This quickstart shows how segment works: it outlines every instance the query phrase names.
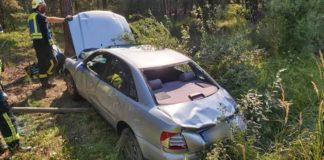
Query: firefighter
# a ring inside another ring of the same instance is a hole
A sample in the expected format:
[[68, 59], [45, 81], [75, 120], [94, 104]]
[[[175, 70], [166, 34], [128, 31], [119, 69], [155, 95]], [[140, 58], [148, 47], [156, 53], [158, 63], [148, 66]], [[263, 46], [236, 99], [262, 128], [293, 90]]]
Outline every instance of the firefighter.
[[[22, 147], [19, 142], [20, 137], [18, 132], [17, 131], [16, 117], [14, 116], [12, 110], [7, 101], [7, 96], [5, 92], [4, 93], [2, 83], [0, 80], [0, 129], [2, 137], [1, 136], [0, 151], [0, 159], [5, 159], [9, 158], [10, 152], [9, 154], [9, 149], [11, 152], [20, 151], [27, 151], [31, 150], [31, 147]], [[0, 58], [0, 75], [4, 70], [2, 62]], [[4, 140], [6, 142], [3, 142], [3, 138]]]
[[66, 21], [72, 20], [73, 16], [68, 16], [65, 18], [53, 17], [49, 17], [45, 15], [46, 10], [47, 6], [44, 0], [32, 0], [32, 12], [28, 19], [28, 25], [33, 42], [33, 46], [36, 52], [37, 60], [38, 60], [39, 76], [38, 74], [43, 89], [47, 89], [51, 88], [55, 86], [54, 84], [49, 84], [48, 79], [49, 76], [52, 75], [56, 68], [57, 62], [56, 58], [53, 54], [52, 47], [53, 43], [51, 30], [50, 23], [62, 23]]

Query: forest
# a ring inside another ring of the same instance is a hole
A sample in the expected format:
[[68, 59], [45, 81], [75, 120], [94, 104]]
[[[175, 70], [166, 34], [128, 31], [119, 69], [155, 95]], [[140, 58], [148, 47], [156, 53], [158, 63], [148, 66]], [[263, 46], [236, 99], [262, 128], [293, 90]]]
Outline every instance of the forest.
[[[233, 138], [219, 141], [210, 148], [205, 150], [202, 159], [212, 160], [217, 159], [241, 159], [245, 160], [258, 159], [268, 160], [273, 159], [305, 159], [324, 160], [324, 154], [324, 6], [324, 0], [189, 0], [47, 0], [47, 16], [64, 17], [91, 10], [108, 10], [124, 16], [129, 23], [137, 44], [148, 44], [158, 47], [175, 49], [193, 59], [203, 68], [223, 87], [234, 97], [238, 105], [240, 113], [246, 117], [247, 130], [234, 132]], [[33, 151], [29, 153], [16, 153], [12, 159], [118, 159], [118, 153], [114, 147], [118, 139], [118, 135], [100, 117], [96, 112], [66, 115], [38, 114], [17, 114], [21, 129], [23, 142], [34, 147]], [[28, 16], [31, 12], [31, 0], [0, 0], [0, 22], [5, 33], [0, 33], [0, 57], [5, 60], [6, 74], [2, 75], [9, 98], [9, 102], [14, 106], [33, 106], [82, 105], [89, 106], [88, 102], [72, 102], [64, 93], [66, 86], [59, 76], [55, 81], [60, 86], [55, 90], [47, 93], [47, 97], [43, 97], [35, 90], [37, 83], [32, 82], [25, 74], [23, 68], [36, 60], [35, 54], [26, 24]], [[65, 26], [60, 24], [54, 24], [54, 37], [56, 44], [66, 51], [69, 49], [65, 44], [64, 38]], [[79, 126], [75, 124], [85, 124]]]

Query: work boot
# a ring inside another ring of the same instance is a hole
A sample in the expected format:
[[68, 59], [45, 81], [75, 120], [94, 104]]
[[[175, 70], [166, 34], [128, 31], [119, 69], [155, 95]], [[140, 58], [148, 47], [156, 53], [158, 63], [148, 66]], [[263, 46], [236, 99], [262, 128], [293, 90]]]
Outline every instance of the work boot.
[[56, 86], [57, 85], [48, 83], [48, 78], [44, 78], [40, 79], [40, 80], [42, 87], [42, 89], [46, 89], [44, 90], [52, 88]]
[[19, 152], [28, 152], [32, 150], [33, 149], [29, 146], [24, 146], [20, 145], [19, 140], [17, 140], [15, 141], [8, 144], [8, 145], [11, 152], [14, 153], [18, 151]]

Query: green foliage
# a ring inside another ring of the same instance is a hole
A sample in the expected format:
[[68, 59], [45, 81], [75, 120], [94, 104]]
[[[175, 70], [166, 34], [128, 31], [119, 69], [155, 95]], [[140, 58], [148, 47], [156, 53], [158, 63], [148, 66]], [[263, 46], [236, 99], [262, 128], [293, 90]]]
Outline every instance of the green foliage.
[[323, 34], [324, 30], [323, 26], [324, 6], [324, 0], [313, 0], [309, 1], [301, 0], [288, 0], [284, 1], [278, 0], [270, 0], [266, 6], [267, 10], [266, 12], [266, 16], [260, 25], [258, 30], [261, 42], [263, 40], [263, 46], [269, 48], [272, 54], [285, 53], [308, 53], [317, 52], [319, 48], [323, 48]]
[[[253, 86], [258, 74], [254, 70], [256, 66], [254, 64], [262, 58], [264, 54], [263, 50], [253, 47], [248, 35], [250, 31], [248, 30], [247, 22], [244, 18], [244, 9], [239, 5], [229, 5], [223, 9], [219, 6], [214, 8], [214, 12], [209, 13], [211, 18], [211, 19], [207, 21], [208, 30], [201, 26], [202, 37], [201, 40], [200, 51], [196, 54], [195, 58], [207, 71], [233, 94], [238, 95], [248, 90]], [[199, 24], [203, 24], [200, 18], [195, 19]], [[196, 15], [200, 12], [198, 7]]]
[[0, 24], [2, 24], [4, 28], [4, 29], [9, 30], [15, 29], [15, 27], [14, 18], [12, 14], [22, 9], [16, 0], [0, 0], [0, 13], [1, 11], [0, 18]]
[[318, 88], [324, 88], [322, 81], [320, 77], [324, 72], [318, 70], [318, 65], [316, 65], [318, 62], [316, 56], [309, 54], [304, 54], [304, 55], [285, 57], [287, 56], [276, 56], [270, 57], [260, 65], [261, 68], [258, 83], [258, 87], [264, 90], [264, 89], [269, 88], [269, 81], [274, 81], [273, 75], [275, 75], [275, 71], [285, 67], [287, 70], [283, 76], [282, 74], [282, 86], [284, 86], [286, 98], [293, 101], [293, 103], [290, 108], [290, 115], [289, 119], [293, 120], [297, 120], [300, 113], [304, 114], [304, 124], [308, 127], [314, 128], [313, 124], [314, 124], [318, 106], [318, 99], [314, 91], [313, 86], [311, 82], [313, 81], [317, 84], [321, 84]]
[[[277, 74], [273, 83], [262, 93], [252, 90], [249, 91], [241, 97], [238, 101], [240, 112], [245, 116], [247, 125], [248, 127], [245, 132], [235, 131], [232, 139], [226, 140], [222, 140], [216, 143], [211, 151], [207, 155], [207, 159], [262, 159], [266, 160], [277, 159], [320, 159], [323, 154], [323, 142], [322, 138], [324, 133], [322, 128], [323, 122], [323, 100], [319, 105], [317, 123], [311, 125], [316, 126], [314, 130], [310, 130], [309, 127], [303, 128], [303, 118], [300, 114], [297, 121], [290, 116], [291, 120], [287, 123], [286, 119], [287, 103], [284, 103], [285, 99], [283, 95], [285, 95], [285, 91], [282, 86], [283, 81], [281, 73], [286, 70], [280, 70]], [[317, 86], [314, 89], [321, 93]]]
[[246, 139], [245, 134], [245, 133], [239, 130], [234, 130], [232, 138], [228, 139], [221, 140], [215, 143], [212, 149], [207, 154], [205, 158], [207, 160], [229, 160], [238, 159], [236, 160], [245, 159], [256, 159], [259, 157], [258, 154], [257, 149], [253, 147], [253, 141], [250, 139]]
[[164, 25], [153, 18], [145, 18], [131, 23], [131, 28], [138, 44], [149, 44], [157, 47], [168, 48], [177, 48], [179, 44], [178, 40], [175, 38], [173, 38], [168, 30]]
[[22, 60], [27, 58], [29, 59], [35, 56], [34, 51], [32, 47], [32, 42], [29, 35], [28, 31], [27, 30], [25, 31], [20, 31], [0, 34], [0, 56], [4, 59], [6, 64], [10, 64], [14, 63], [18, 60]]

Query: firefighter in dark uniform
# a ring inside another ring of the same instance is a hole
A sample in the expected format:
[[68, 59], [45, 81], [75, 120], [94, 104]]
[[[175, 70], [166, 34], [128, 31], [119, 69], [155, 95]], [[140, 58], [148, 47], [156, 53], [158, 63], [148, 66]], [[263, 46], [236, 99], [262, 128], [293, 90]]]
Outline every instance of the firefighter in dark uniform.
[[65, 18], [53, 17], [49, 17], [45, 16], [46, 8], [46, 4], [44, 0], [32, 0], [32, 13], [28, 19], [28, 25], [33, 42], [33, 46], [36, 52], [37, 60], [38, 60], [39, 76], [38, 74], [43, 89], [51, 88], [55, 86], [54, 84], [49, 84], [48, 79], [49, 76], [52, 75], [56, 68], [57, 62], [56, 58], [53, 54], [52, 47], [53, 43], [51, 30], [50, 23], [62, 23], [68, 20], [72, 20], [72, 16], [68, 16]]
[[[0, 159], [6, 159], [10, 156], [9, 150], [13, 152], [18, 150], [19, 151], [28, 151], [32, 149], [29, 147], [22, 147], [19, 142], [20, 137], [18, 132], [17, 131], [16, 117], [14, 116], [12, 110], [7, 101], [7, 96], [5, 92], [3, 90], [2, 83], [0, 80], [0, 129], [2, 137], [1, 136], [0, 149]], [[0, 58], [0, 75], [4, 70], [2, 62]]]

